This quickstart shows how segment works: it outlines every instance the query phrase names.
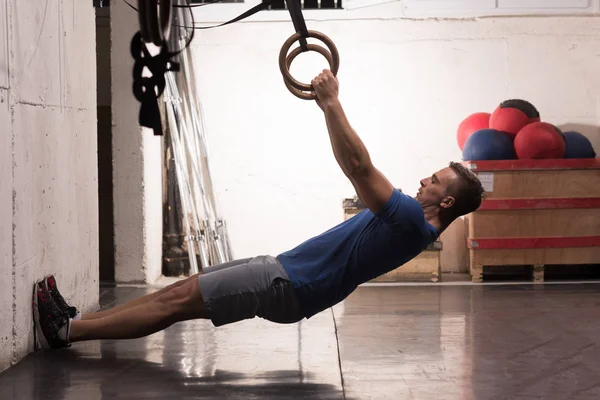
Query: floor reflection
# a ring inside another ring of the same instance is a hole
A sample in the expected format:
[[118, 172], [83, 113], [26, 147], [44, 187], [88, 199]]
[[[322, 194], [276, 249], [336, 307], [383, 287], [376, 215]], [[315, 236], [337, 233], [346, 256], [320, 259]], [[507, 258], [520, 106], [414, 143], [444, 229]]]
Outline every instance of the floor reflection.
[[600, 330], [600, 286], [596, 284], [573, 284], [569, 285], [453, 286], [420, 286], [364, 287], [348, 298], [345, 303], [334, 308], [338, 330], [345, 392], [350, 396], [363, 399], [552, 399], [600, 399], [600, 350], [597, 337]]
[[[0, 399], [216, 399], [412, 399], [472, 400], [476, 399], [600, 399], [600, 351], [597, 338], [600, 331], [600, 284], [571, 284], [567, 285], [538, 285], [386, 286], [360, 288], [343, 303], [306, 321], [290, 325], [277, 325], [257, 319], [215, 329], [209, 321], [188, 321], [143, 339], [78, 343], [62, 351], [41, 351], [31, 355], [0, 376]], [[102, 292], [101, 303], [110, 306], [144, 294], [146, 289], [118, 288]]]

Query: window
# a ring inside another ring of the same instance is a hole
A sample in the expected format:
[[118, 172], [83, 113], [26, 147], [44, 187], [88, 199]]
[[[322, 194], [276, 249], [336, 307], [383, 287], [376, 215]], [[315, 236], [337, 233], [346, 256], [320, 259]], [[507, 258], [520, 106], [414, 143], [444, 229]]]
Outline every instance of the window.
[[190, 0], [191, 5], [192, 4], [204, 4], [209, 5], [207, 4], [222, 3], [244, 3], [244, 0]]
[[[208, 24], [218, 24], [232, 19], [245, 12], [264, 1], [265, 0], [221, 0], [217, 2], [214, 0], [191, 0], [197, 4], [202, 4], [206, 6], [193, 8], [195, 23]], [[306, 21], [317, 20], [328, 20], [349, 19], [353, 16], [340, 11], [352, 9], [351, 4], [358, 3], [358, 7], [363, 7], [366, 1], [368, 6], [374, 2], [377, 3], [393, 1], [400, 4], [399, 0], [300, 0], [301, 8], [304, 12], [303, 14]], [[287, 9], [287, 5], [286, 0], [273, 0], [272, 4], [263, 10], [245, 19], [244, 22], [257, 22], [290, 21], [290, 14]], [[398, 14], [393, 17], [399, 17]]]
[[[301, 9], [342, 9], [342, 0], [301, 0]], [[224, 3], [244, 3], [244, 0], [191, 0], [191, 4], [201, 4]], [[271, 6], [267, 9], [274, 10], [287, 10], [286, 0], [275, 0]]]
[[[311, 9], [342, 9], [342, 0], [300, 0], [301, 8], [306, 10]], [[269, 9], [274, 10], [287, 10], [287, 4], [285, 0], [275, 0]]]

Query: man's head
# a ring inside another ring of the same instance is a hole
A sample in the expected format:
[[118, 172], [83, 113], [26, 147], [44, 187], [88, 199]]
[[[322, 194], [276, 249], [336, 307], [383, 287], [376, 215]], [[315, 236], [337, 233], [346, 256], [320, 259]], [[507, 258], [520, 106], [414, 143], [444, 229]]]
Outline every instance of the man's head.
[[484, 197], [485, 192], [479, 180], [475, 174], [460, 163], [451, 162], [449, 166], [433, 174], [431, 177], [421, 180], [421, 185], [416, 198], [425, 210], [431, 209], [436, 210], [441, 223], [447, 225], [460, 216], [468, 214], [478, 209]]

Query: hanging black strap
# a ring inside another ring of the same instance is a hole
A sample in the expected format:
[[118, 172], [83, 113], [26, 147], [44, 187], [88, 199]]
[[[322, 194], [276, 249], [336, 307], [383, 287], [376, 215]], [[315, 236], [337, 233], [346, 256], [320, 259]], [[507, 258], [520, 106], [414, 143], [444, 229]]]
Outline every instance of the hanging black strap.
[[286, 0], [287, 6], [290, 13], [291, 18], [295, 28], [296, 32], [300, 34], [301, 38], [299, 41], [300, 46], [303, 52], [308, 51], [306, 38], [308, 38], [308, 32], [307, 28], [302, 12], [301, 7], [300, 0]]

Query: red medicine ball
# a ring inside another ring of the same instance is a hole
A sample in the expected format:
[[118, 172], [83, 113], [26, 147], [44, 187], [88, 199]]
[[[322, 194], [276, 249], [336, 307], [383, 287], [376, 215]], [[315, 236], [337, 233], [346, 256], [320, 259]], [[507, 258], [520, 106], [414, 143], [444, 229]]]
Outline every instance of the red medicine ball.
[[513, 138], [514, 138], [519, 131], [526, 125], [531, 122], [529, 117], [522, 111], [516, 108], [509, 107], [505, 108], [498, 106], [496, 110], [490, 115], [490, 128], [504, 132]]
[[521, 99], [512, 99], [503, 101], [498, 108], [513, 108], [522, 111], [529, 119], [529, 123], [536, 122], [540, 122], [541, 120], [539, 112], [535, 106], [531, 103], [525, 100]]
[[457, 133], [457, 142], [461, 150], [463, 150], [466, 140], [475, 132], [480, 130], [489, 128], [490, 113], [480, 112], [470, 115], [462, 121], [458, 128]]
[[535, 122], [527, 125], [519, 131], [514, 140], [515, 151], [519, 159], [549, 159], [564, 158], [566, 147], [565, 141], [555, 126], [551, 124], [543, 122]]

